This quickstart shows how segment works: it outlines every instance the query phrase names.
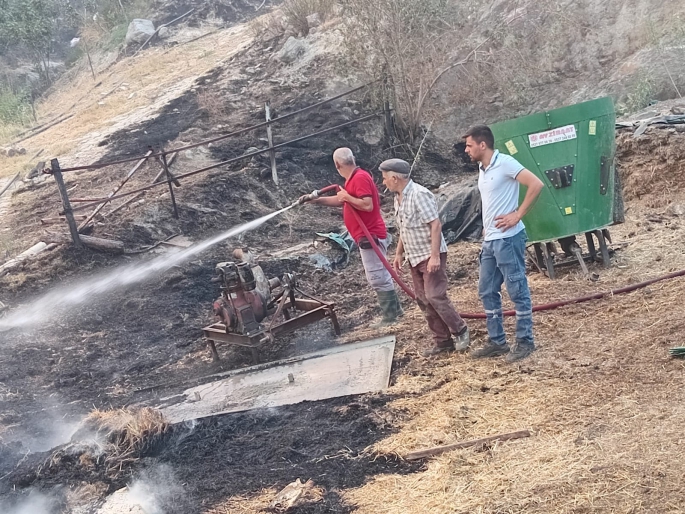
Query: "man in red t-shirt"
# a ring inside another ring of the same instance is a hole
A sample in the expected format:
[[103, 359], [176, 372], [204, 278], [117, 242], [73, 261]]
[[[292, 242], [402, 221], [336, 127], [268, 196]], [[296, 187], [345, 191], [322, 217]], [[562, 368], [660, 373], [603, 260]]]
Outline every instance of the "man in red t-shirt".
[[359, 247], [362, 261], [368, 282], [376, 292], [383, 315], [380, 325], [394, 323], [402, 311], [391, 275], [375, 252], [353, 214], [351, 209], [355, 209], [385, 257], [387, 249], [387, 233], [385, 224], [381, 214], [379, 193], [371, 175], [356, 165], [355, 157], [349, 148], [338, 148], [333, 155], [333, 161], [338, 172], [345, 180], [344, 188], [336, 196], [318, 198], [308, 202], [333, 207], [343, 207], [343, 217], [346, 228]]

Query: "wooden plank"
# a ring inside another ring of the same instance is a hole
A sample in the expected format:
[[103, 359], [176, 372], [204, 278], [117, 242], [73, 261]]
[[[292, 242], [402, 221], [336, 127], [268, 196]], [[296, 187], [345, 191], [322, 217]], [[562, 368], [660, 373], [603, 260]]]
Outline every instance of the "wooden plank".
[[496, 435], [473, 440], [465, 441], [448, 445], [431, 448], [413, 452], [410, 453], [405, 456], [405, 460], [417, 460], [432, 456], [434, 456], [453, 450], [476, 446], [495, 441], [504, 441], [530, 437], [531, 435], [530, 431], [525, 430], [509, 433]]
[[[115, 196], [119, 192], [138, 170], [147, 160], [147, 158], [153, 153], [151, 149], [146, 155], [145, 158], [141, 159], [128, 173], [122, 181], [108, 196], [108, 198]], [[89, 225], [94, 218], [110, 200], [106, 200], [97, 206], [93, 212], [80, 224], [78, 228], [79, 232]]]
[[[44, 126], [32, 134], [27, 135], [27, 136], [12, 142], [12, 146], [17, 144], [33, 137], [73, 117], [75, 115], [73, 114], [66, 116]], [[37, 127], [33, 130], [38, 129]]]
[[146, 193], [142, 192], [125, 201], [105, 215], [105, 216], [109, 216], [115, 213], [144, 196], [145, 194]]
[[0, 276], [10, 272], [17, 268], [25, 261], [47, 250], [49, 246], [44, 242], [40, 242], [35, 245], [4, 264], [0, 266]]
[[19, 177], [20, 176], [20, 172], [18, 172], [6, 185], [0, 192], [0, 197], [2, 197], [5, 192], [10, 188]]
[[[90, 236], [80, 235], [79, 239], [82, 245], [86, 246], [92, 249], [109, 253], [120, 254], [124, 254], [124, 243], [121, 241], [104, 239]], [[57, 233], [48, 233], [45, 238], [46, 242], [58, 244], [69, 244], [70, 238], [67, 234]]]

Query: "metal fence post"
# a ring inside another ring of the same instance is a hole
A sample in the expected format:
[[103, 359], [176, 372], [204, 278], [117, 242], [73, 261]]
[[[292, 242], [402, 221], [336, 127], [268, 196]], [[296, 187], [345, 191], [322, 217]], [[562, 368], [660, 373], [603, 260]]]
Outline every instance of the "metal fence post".
[[268, 142], [270, 150], [270, 156], [272, 176], [273, 182], [278, 186], [279, 182], [276, 165], [275, 152], [273, 148], [273, 141], [272, 128], [270, 122], [272, 121], [271, 117], [270, 108], [270, 103], [266, 101], [265, 105], [265, 109], [267, 126], [267, 134]]
[[57, 184], [62, 201], [65, 215], [67, 220], [74, 245], [79, 249], [83, 248], [83, 245], [79, 235], [78, 228], [73, 213], [59, 163], [57, 159], [51, 159], [51, 170]]

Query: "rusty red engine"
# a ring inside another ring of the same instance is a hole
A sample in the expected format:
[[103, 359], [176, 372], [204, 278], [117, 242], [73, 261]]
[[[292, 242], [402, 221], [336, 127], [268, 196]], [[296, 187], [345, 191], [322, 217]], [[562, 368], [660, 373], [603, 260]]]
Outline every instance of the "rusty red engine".
[[224, 324], [227, 332], [233, 332], [248, 335], [261, 329], [260, 324], [274, 309], [274, 299], [271, 291], [282, 285], [278, 278], [268, 280], [260, 267], [246, 263], [222, 262], [216, 266], [217, 280], [222, 282], [222, 296], [214, 302], [214, 313], [220, 322]]

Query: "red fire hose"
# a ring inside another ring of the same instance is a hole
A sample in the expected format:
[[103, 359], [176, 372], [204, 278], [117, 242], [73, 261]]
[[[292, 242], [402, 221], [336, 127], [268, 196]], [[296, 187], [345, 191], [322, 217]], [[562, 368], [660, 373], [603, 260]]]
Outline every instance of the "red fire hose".
[[[416, 296], [412, 289], [404, 282], [389, 263], [376, 243], [373, 237], [359, 215], [356, 209], [352, 208], [351, 211], [378, 257], [396, 282], [412, 300], [416, 300]], [[333, 184], [318, 191], [319, 196], [333, 191], [337, 192], [341, 190], [340, 186], [336, 184]]]
[[[596, 293], [576, 298], [539, 305], [533, 307], [533, 312], [546, 311], [573, 304], [583, 303], [589, 301], [601, 299], [605, 297], [628, 293], [648, 286], [658, 282], [685, 276], [685, 270], [681, 270], [670, 274], [620, 288], [608, 291]], [[358, 214], [354, 208], [351, 211], [378, 257], [396, 282], [413, 300], [416, 300], [416, 295], [412, 290], [399, 276], [387, 260]], [[485, 313], [459, 313], [462, 318], [469, 319], [486, 319]], [[335, 184], [322, 189], [318, 191], [319, 195], [335, 191], [339, 191], [341, 187]], [[515, 316], [515, 310], [503, 311], [503, 316]]]

